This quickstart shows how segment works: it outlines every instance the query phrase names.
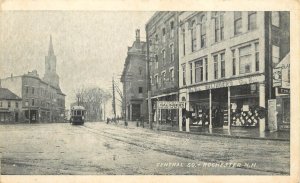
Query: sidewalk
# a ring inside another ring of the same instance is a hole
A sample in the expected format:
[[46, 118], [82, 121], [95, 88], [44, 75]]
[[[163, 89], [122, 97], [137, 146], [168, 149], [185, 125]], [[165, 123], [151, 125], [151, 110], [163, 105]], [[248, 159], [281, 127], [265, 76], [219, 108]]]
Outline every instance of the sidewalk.
[[[253, 139], [268, 140], [289, 141], [290, 139], [290, 131], [280, 131], [272, 132], [266, 131], [268, 132], [259, 132], [258, 128], [235, 127], [231, 127], [231, 129], [230, 130], [221, 128], [214, 128], [210, 130], [209, 128], [195, 127], [197, 126], [190, 126], [190, 132], [186, 132], [184, 126], [183, 129], [185, 131], [179, 131], [179, 127], [177, 125], [172, 127], [171, 125], [165, 124], [160, 124], [158, 130], [163, 131], [168, 131], [172, 132], [183, 133], [199, 135], [214, 136], [218, 136], [230, 138], [236, 138]], [[128, 128], [142, 128], [142, 126], [137, 127], [135, 121], [129, 121], [128, 124]], [[145, 122], [144, 124], [144, 128], [149, 129], [150, 129], [150, 125]], [[153, 129], [157, 131], [156, 123], [153, 123]], [[118, 125], [124, 125], [124, 121], [120, 121]]]

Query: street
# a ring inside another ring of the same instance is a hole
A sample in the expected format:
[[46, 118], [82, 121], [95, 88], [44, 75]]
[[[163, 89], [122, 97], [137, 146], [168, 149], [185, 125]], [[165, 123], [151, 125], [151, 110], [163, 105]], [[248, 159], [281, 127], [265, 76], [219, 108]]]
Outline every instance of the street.
[[289, 142], [283, 141], [245, 139], [230, 138], [196, 135], [163, 131], [153, 131], [148, 129], [138, 128], [132, 123], [126, 128], [122, 125], [108, 124], [101, 122], [87, 123], [82, 126], [73, 126], [68, 123], [24, 124], [0, 125], [1, 174], [4, 175], [274, 175], [281, 174], [288, 175], [290, 160]]

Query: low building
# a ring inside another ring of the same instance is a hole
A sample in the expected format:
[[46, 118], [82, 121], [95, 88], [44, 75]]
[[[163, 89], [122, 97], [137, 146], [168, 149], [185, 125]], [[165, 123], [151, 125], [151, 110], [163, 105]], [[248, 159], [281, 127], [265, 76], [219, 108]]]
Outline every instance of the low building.
[[139, 120], [142, 116], [147, 119], [147, 104], [146, 102], [147, 94], [146, 63], [146, 43], [140, 40], [140, 30], [136, 30], [136, 39], [131, 47], [128, 47], [127, 57], [126, 58], [121, 78], [121, 82], [123, 83], [123, 107], [126, 112], [126, 116], [127, 120]]
[[0, 87], [0, 123], [4, 123], [21, 122], [24, 117], [22, 114], [21, 110], [22, 108], [22, 99], [12, 92], [6, 88], [1, 88], [1, 84]]

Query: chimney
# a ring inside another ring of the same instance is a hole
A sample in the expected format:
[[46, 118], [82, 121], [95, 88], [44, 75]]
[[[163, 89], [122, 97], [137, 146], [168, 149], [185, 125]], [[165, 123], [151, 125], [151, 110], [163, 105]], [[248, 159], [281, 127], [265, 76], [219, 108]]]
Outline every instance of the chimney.
[[136, 41], [139, 42], [140, 42], [140, 29], [136, 29]]

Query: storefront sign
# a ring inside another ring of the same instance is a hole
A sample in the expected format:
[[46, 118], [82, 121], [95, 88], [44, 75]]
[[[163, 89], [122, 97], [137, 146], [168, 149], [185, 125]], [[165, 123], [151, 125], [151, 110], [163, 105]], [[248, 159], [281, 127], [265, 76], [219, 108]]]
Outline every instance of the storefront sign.
[[254, 83], [263, 82], [265, 78], [264, 79], [264, 75], [257, 75], [255, 76], [251, 76], [243, 78], [239, 78], [228, 80], [218, 81], [207, 84], [199, 85], [201, 86], [193, 87], [189, 88], [189, 92], [194, 92], [204, 90], [214, 89], [218, 88], [222, 88], [231, 86], [235, 86], [249, 84]]
[[282, 88], [278, 88], [278, 93], [281, 94], [290, 94], [290, 89]]
[[279, 87], [286, 88], [290, 88], [290, 54], [287, 54], [273, 69], [273, 87]]
[[158, 101], [157, 104], [158, 109], [174, 109], [185, 108], [185, 102], [173, 101]]

